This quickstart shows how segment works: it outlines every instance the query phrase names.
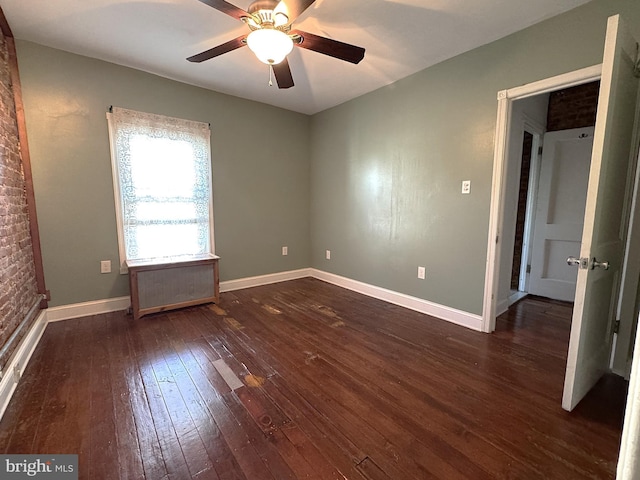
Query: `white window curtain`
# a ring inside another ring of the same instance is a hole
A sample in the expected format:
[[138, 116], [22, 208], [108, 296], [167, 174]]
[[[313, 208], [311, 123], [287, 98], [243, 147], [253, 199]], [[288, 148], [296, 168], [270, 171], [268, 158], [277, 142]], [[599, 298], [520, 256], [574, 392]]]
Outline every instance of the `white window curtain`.
[[121, 271], [126, 271], [125, 260], [161, 260], [168, 257], [189, 256], [213, 253], [213, 220], [210, 151], [210, 130], [208, 124], [114, 107], [107, 115], [109, 127], [120, 253]]

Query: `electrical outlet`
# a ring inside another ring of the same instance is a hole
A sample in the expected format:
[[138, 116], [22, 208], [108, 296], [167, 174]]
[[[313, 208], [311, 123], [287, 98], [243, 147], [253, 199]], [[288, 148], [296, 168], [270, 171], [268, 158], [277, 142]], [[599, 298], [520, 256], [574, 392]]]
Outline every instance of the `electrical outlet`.
[[100, 272], [103, 274], [107, 273], [111, 273], [111, 261], [109, 260], [104, 260], [100, 262], [100, 268], [101, 266]]
[[288, 248], [287, 246], [283, 246], [282, 249], [282, 254], [283, 256], [287, 256], [288, 254]]
[[419, 266], [417, 275], [419, 279], [425, 279], [426, 273], [425, 267]]
[[326, 250], [325, 257], [328, 260], [332, 259], [331, 258], [331, 254], [330, 250]]
[[464, 194], [470, 194], [470, 189], [471, 181], [469, 180], [465, 180], [467, 181], [462, 181], [462, 188], [461, 193]]

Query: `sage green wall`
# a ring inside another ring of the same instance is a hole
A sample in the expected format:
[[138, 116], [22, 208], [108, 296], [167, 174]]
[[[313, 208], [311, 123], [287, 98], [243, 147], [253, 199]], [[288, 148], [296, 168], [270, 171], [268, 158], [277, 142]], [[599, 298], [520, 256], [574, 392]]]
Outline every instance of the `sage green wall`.
[[[17, 48], [32, 164], [47, 287], [52, 293], [52, 306], [116, 297], [128, 294], [128, 276], [117, 273], [118, 253], [106, 110], [111, 105], [210, 123], [212, 132], [212, 155], [216, 252], [220, 257], [221, 281], [309, 267], [309, 117], [176, 82], [135, 70], [18, 40]], [[99, 260], [111, 259], [115, 270], [110, 274], [100, 274]], [[283, 245], [289, 246], [288, 257], [280, 254]]]
[[[200, 89], [131, 69], [18, 40], [17, 46], [31, 153], [47, 285], [52, 293], [52, 306], [127, 295], [127, 276], [99, 273], [99, 260], [110, 259], [117, 264], [117, 243], [105, 109], [110, 105], [209, 122], [212, 128], [216, 244], [223, 281], [310, 266], [479, 315], [482, 310], [496, 115], [496, 92], [601, 62], [607, 16], [620, 12], [637, 35], [640, 28], [640, 3], [635, 0], [596, 0], [584, 6], [457, 57], [354, 100], [311, 117]], [[471, 180], [471, 195], [460, 195], [461, 180]], [[417, 280], [417, 265], [426, 266], [427, 280]], [[279, 254], [282, 245], [290, 246], [287, 258]], [[332, 260], [324, 260], [325, 249], [331, 249]]]
[[[636, 0], [597, 0], [579, 8], [410, 76], [389, 86], [314, 116], [311, 123], [311, 255], [313, 267], [475, 314], [481, 314], [483, 297], [498, 91], [601, 63], [607, 17], [620, 12], [636, 35], [640, 30], [640, 3]], [[460, 195], [462, 180], [471, 180], [471, 195]], [[417, 280], [418, 265], [426, 266], [426, 280]], [[325, 249], [331, 250], [331, 260], [325, 260]]]

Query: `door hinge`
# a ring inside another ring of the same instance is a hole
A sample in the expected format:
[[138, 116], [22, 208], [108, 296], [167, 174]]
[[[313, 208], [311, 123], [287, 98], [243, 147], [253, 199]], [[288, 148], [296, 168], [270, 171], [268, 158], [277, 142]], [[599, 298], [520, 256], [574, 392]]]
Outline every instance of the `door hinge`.
[[636, 78], [640, 78], [640, 44], [636, 43], [636, 58], [634, 64], [634, 75]]
[[539, 156], [543, 154], [543, 146], [540, 146], [538, 149], [538, 154]]
[[613, 332], [616, 334], [620, 333], [619, 332], [620, 326], [620, 320], [616, 320], [614, 324], [614, 328]]
[[531, 273], [531, 265], [527, 265], [526, 268], [526, 273]]

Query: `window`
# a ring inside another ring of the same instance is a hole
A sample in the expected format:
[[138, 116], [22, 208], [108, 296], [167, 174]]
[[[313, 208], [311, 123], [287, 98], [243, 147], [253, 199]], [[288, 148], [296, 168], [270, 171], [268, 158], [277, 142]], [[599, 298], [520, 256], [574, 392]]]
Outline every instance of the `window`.
[[111, 149], [121, 271], [126, 272], [125, 260], [161, 260], [172, 257], [213, 254], [213, 220], [210, 151], [210, 130], [208, 124], [145, 113], [113, 107], [111, 112], [107, 114]]

